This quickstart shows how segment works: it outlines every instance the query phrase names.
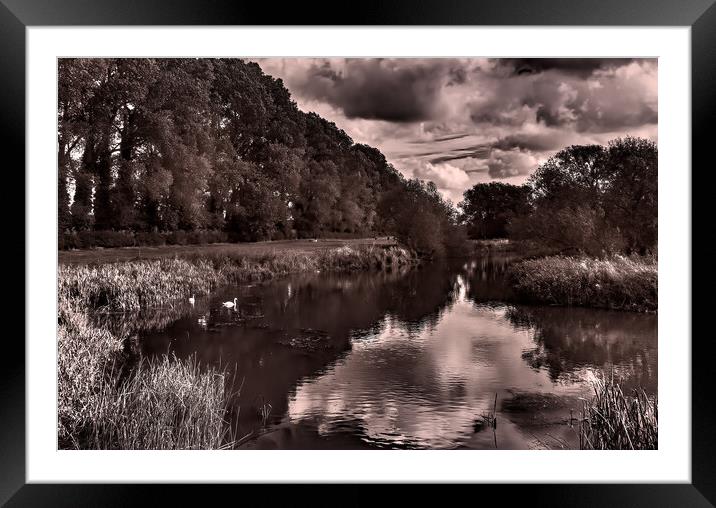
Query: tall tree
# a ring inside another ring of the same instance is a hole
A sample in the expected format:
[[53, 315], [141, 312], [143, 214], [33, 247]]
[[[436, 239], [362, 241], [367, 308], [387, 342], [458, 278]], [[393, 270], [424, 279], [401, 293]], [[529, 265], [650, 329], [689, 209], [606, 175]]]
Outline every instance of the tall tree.
[[459, 205], [463, 213], [463, 221], [467, 224], [470, 237], [483, 239], [492, 238], [507, 238], [507, 225], [514, 218], [526, 214], [530, 210], [529, 200], [530, 188], [526, 186], [518, 186], [497, 182], [477, 184], [465, 192], [463, 201]]

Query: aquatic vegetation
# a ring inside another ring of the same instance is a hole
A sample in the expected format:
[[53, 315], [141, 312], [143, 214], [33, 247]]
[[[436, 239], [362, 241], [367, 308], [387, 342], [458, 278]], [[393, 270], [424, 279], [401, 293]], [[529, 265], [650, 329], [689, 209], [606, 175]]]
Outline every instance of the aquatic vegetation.
[[593, 381], [595, 396], [589, 401], [585, 401], [579, 426], [580, 449], [658, 449], [658, 414], [656, 397], [649, 397], [643, 389], [634, 389], [631, 394], [624, 394], [619, 384], [612, 377], [600, 376]]
[[135, 261], [103, 264], [95, 266], [83, 265], [60, 265], [58, 272], [58, 293], [84, 308], [95, 310], [124, 311], [138, 311], [152, 307], [173, 306], [193, 295], [205, 295], [217, 286], [222, 284], [262, 280], [297, 272], [334, 271], [353, 271], [406, 266], [416, 262], [415, 254], [399, 246], [377, 247], [367, 246], [355, 248], [345, 247], [309, 253], [292, 251], [254, 256], [240, 255], [233, 256], [225, 254], [145, 261]]
[[103, 403], [102, 396], [111, 380], [108, 370], [121, 353], [123, 342], [107, 330], [91, 326], [87, 315], [77, 310], [66, 300], [61, 298], [58, 311], [59, 324], [58, 329], [58, 436], [61, 447], [81, 447], [85, 430], [99, 417]]
[[581, 306], [646, 312], [658, 310], [658, 285], [657, 262], [654, 257], [632, 257], [616, 256], [603, 259], [575, 257], [554, 256], [527, 260], [513, 264], [509, 270], [510, 281], [518, 299], [532, 303], [572, 306]]
[[225, 419], [227, 408], [225, 397], [225, 374], [210, 369], [203, 371], [195, 360], [182, 361], [164, 354], [160, 359], [154, 361], [142, 360], [129, 376], [115, 387], [110, 384], [103, 385], [99, 417], [93, 420], [89, 432], [88, 441], [91, 447], [102, 449], [214, 449], [230, 446], [232, 440]]
[[201, 370], [195, 360], [183, 361], [165, 355], [155, 361], [140, 360], [138, 365], [130, 371], [123, 351], [124, 341], [107, 328], [94, 325], [85, 313], [76, 309], [66, 298], [60, 298], [58, 337], [58, 436], [60, 448], [138, 449], [175, 448], [218, 448], [230, 441], [224, 419], [226, 408], [224, 374], [211, 369]]
[[[184, 361], [165, 355], [153, 363], [140, 358], [137, 366], [131, 366], [126, 347], [135, 333], [144, 327], [158, 327], [175, 318], [192, 295], [204, 295], [220, 284], [259, 280], [297, 272], [324, 271], [346, 271], [405, 266], [416, 261], [413, 254], [398, 246], [369, 247], [347, 247], [310, 253], [286, 252], [257, 256], [223, 256], [124, 262], [98, 265], [60, 265], [58, 272], [58, 435], [61, 448], [203, 448], [219, 448], [231, 441], [224, 419], [227, 406], [223, 372], [201, 369], [194, 360]], [[134, 319], [125, 326], [116, 326], [116, 320], [104, 319], [96, 311], [133, 312]]]

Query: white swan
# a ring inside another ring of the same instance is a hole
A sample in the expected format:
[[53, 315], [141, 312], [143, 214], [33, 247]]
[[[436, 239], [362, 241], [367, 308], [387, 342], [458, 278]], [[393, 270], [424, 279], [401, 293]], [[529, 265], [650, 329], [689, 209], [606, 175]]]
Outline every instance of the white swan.
[[193, 307], [195, 303], [195, 297], [193, 293], [192, 295], [189, 299], [189, 302]]
[[227, 308], [231, 308], [236, 306], [237, 304], [237, 298], [234, 298], [233, 302], [231, 301], [224, 302], [222, 305]]

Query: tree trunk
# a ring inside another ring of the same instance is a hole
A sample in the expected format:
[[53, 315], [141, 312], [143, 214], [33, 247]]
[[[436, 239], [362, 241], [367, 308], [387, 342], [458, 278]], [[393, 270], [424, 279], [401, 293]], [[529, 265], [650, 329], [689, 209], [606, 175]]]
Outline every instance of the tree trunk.
[[111, 190], [112, 179], [111, 170], [110, 131], [110, 125], [103, 126], [98, 148], [96, 167], [97, 182], [96, 182], [94, 206], [95, 222], [95, 229], [100, 230], [110, 229], [112, 227]]
[[67, 186], [67, 180], [69, 173], [69, 156], [66, 152], [66, 143], [60, 138], [58, 152], [58, 230], [60, 234], [71, 227], [71, 221], [69, 197]]
[[134, 149], [135, 139], [133, 129], [133, 116], [131, 112], [125, 112], [119, 150], [120, 160], [118, 171], [118, 176], [115, 195], [115, 212], [113, 215], [113, 226], [119, 229], [134, 227], [134, 208], [136, 200], [132, 172], [132, 161], [134, 154]]
[[95, 154], [95, 149], [93, 136], [89, 135], [85, 142], [85, 147], [81, 164], [76, 170], [74, 175], [75, 185], [75, 194], [73, 203], [71, 207], [72, 221], [72, 226], [76, 229], [85, 229], [91, 226], [92, 220], [91, 212], [92, 210], [92, 193], [93, 185], [92, 176], [95, 172], [96, 161]]

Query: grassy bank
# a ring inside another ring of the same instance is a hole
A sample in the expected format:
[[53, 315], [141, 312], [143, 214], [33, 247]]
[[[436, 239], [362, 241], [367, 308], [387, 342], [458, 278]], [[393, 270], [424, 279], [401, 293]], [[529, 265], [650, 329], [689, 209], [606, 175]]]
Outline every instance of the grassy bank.
[[224, 416], [226, 410], [224, 374], [212, 369], [201, 370], [195, 361], [184, 362], [167, 356], [155, 361], [141, 360], [137, 367], [128, 372], [123, 339], [104, 328], [93, 326], [84, 312], [77, 310], [73, 304], [61, 296], [59, 305], [58, 350], [58, 438], [60, 448], [133, 449], [182, 449], [193, 448], [212, 449], [219, 448], [229, 442]]
[[526, 260], [512, 265], [509, 270], [510, 282], [518, 299], [530, 303], [571, 306], [580, 306], [644, 312], [655, 312], [658, 306], [657, 275], [657, 262], [655, 258], [631, 258], [616, 256], [606, 259], [597, 259], [578, 257], [551, 256], [543, 258]]
[[635, 390], [630, 394], [624, 394], [620, 386], [610, 377], [600, 377], [593, 383], [595, 395], [590, 401], [585, 401], [579, 428], [580, 438], [580, 449], [620, 450], [627, 449], [658, 449], [658, 418], [657, 399], [649, 397], [642, 389]]
[[225, 418], [228, 396], [225, 392], [225, 374], [212, 369], [203, 369], [192, 361], [182, 361], [168, 356], [152, 361], [140, 360], [138, 365], [130, 369], [125, 346], [131, 338], [89, 319], [89, 313], [96, 311], [138, 311], [154, 307], [168, 307], [192, 295], [200, 296], [223, 284], [266, 279], [291, 273], [311, 271], [352, 271], [403, 266], [417, 261], [410, 252], [397, 246], [344, 248], [300, 252], [292, 251], [254, 256], [217, 254], [212, 256], [198, 255], [177, 259], [150, 260], [96, 265], [61, 265], [58, 272], [58, 434], [61, 448], [143, 449], [166, 448], [220, 448], [230, 442]]
[[310, 252], [291, 251], [257, 255], [229, 254], [221, 253], [188, 255], [182, 258], [114, 263], [109, 263], [95, 266], [83, 265], [60, 265], [58, 272], [58, 294], [78, 308], [88, 310], [136, 311], [147, 308], [169, 305], [178, 300], [194, 295], [198, 296], [206, 294], [213, 288], [219, 285], [268, 279], [293, 273], [317, 271], [359, 271], [376, 268], [381, 269], [409, 265], [416, 262], [415, 256], [401, 246], [379, 247], [366, 246], [357, 248], [346, 247]]
[[62, 250], [57, 253], [60, 264], [98, 264], [155, 259], [209, 257], [233, 257], [242, 256], [253, 257], [278, 254], [283, 254], [291, 252], [309, 254], [346, 247], [357, 249], [371, 247], [380, 248], [397, 246], [396, 240], [386, 237], [377, 238], [341, 239], [316, 239], [288, 240], [242, 243], [219, 243], [199, 245], [167, 245], [69, 250]]

